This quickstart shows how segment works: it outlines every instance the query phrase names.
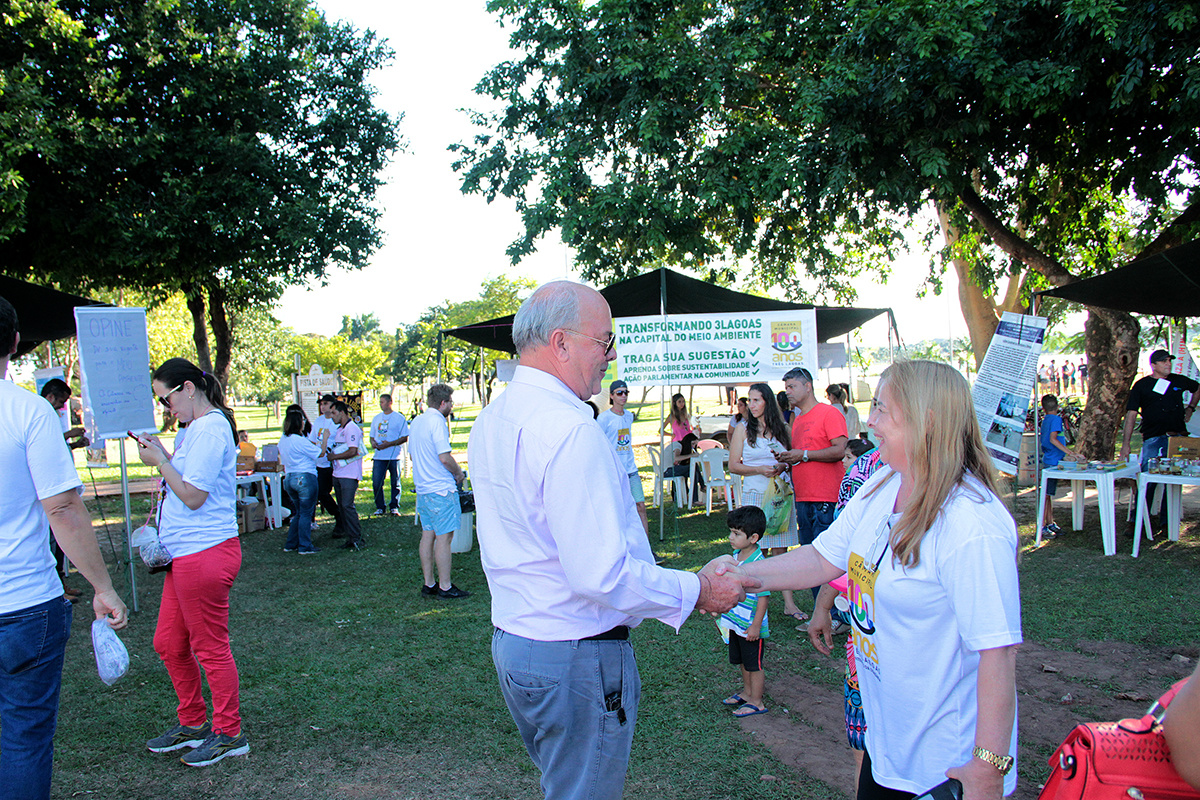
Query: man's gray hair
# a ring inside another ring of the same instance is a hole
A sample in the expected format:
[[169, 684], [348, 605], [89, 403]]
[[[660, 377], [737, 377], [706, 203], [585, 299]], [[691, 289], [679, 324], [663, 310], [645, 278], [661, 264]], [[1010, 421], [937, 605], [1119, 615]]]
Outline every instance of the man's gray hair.
[[783, 381], [792, 380], [799, 380], [811, 384], [813, 383], [813, 379], [808, 370], [800, 367], [796, 367], [788, 371], [783, 377]]
[[580, 319], [580, 284], [568, 281], [555, 281], [543, 285], [522, 303], [514, 318], [512, 329], [513, 341], [518, 354], [549, 343], [552, 332], [557, 329], [572, 329], [578, 326]]

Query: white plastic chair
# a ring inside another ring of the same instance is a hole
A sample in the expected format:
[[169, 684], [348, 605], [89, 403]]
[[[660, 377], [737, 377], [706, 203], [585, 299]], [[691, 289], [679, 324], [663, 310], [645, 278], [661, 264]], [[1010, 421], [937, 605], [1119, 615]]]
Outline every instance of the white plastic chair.
[[706, 497], [706, 516], [711, 515], [713, 494], [717, 488], [722, 490], [728, 510], [734, 510], [732, 489], [733, 483], [725, 468], [729, 453], [722, 448], [711, 448], [704, 451], [699, 461], [704, 476]]
[[670, 481], [674, 500], [678, 507], [690, 507], [690, 498], [687, 491], [687, 481], [685, 476], [678, 476], [666, 477], [663, 473], [674, 464], [675, 458], [680, 453], [681, 445], [677, 442], [673, 442], [665, 446], [660, 463], [655, 468], [656, 479], [655, 504], [660, 506], [663, 498], [663, 481]]

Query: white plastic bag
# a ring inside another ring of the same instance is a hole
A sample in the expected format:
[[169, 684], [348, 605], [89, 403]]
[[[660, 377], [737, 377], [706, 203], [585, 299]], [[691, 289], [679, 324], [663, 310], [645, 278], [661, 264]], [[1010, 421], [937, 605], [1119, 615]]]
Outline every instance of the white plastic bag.
[[172, 561], [172, 556], [159, 539], [157, 529], [149, 524], [135, 530], [132, 539], [132, 544], [139, 548], [139, 554], [148, 567], [151, 573], [159, 572], [168, 569]]
[[105, 618], [99, 618], [92, 622], [92, 640], [99, 676], [105, 684], [111, 686], [127, 673], [129, 662], [129, 656], [126, 648]]

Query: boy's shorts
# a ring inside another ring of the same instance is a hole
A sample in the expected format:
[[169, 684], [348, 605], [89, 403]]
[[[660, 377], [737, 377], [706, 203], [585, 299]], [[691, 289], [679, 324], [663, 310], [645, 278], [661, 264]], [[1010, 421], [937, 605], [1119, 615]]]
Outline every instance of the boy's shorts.
[[1052, 498], [1056, 495], [1057, 492], [1058, 478], [1048, 478], [1046, 481], [1046, 491], [1047, 497]]
[[735, 631], [729, 630], [729, 659], [731, 664], [739, 665], [747, 672], [762, 671], [762, 655], [764, 647], [764, 640], [760, 638], [756, 641], [749, 641]]
[[631, 491], [635, 503], [645, 503], [645, 495], [639, 472], [635, 472], [629, 473], [628, 477]]

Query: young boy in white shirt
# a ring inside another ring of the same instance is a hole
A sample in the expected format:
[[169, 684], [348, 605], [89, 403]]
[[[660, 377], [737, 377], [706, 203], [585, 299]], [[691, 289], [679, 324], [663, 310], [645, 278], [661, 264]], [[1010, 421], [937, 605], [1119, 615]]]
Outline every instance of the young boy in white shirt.
[[[768, 712], [763, 700], [764, 682], [762, 658], [769, 632], [767, 613], [769, 591], [757, 593], [747, 592], [745, 599], [731, 610], [722, 615], [718, 623], [728, 642], [730, 663], [740, 666], [743, 683], [742, 691], [722, 700], [723, 705], [734, 707], [732, 712], [735, 717], [745, 717]], [[741, 564], [762, 560], [764, 556], [758, 544], [765, 531], [766, 517], [762, 509], [755, 506], [743, 506], [728, 512], [729, 542], [735, 550], [734, 557]]]

